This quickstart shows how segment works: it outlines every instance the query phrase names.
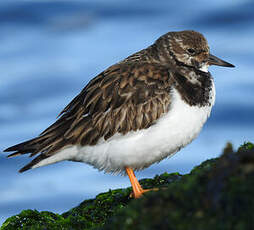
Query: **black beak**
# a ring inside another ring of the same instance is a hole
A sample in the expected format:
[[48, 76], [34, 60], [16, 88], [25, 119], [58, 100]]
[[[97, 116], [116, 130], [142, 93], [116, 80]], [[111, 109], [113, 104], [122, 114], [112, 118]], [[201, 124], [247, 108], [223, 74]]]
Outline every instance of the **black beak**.
[[227, 67], [235, 67], [235, 66], [221, 59], [220, 59], [217, 57], [211, 54], [209, 56], [208, 64], [211, 65], [215, 65]]

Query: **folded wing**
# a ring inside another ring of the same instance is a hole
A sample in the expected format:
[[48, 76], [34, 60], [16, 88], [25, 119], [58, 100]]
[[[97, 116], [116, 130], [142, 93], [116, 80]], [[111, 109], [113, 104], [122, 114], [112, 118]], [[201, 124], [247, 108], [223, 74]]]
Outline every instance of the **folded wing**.
[[40, 153], [41, 154], [19, 171], [22, 172], [27, 170], [42, 160], [49, 157], [68, 146], [77, 145], [83, 146], [86, 145], [95, 145], [99, 139], [103, 138], [107, 140], [115, 134], [119, 133], [123, 135], [130, 131], [134, 131], [148, 128], [155, 123], [164, 114], [168, 111], [171, 100], [170, 95], [172, 80], [169, 76], [169, 70], [163, 66], [156, 64], [119, 63], [110, 67], [106, 70], [90, 81], [88, 85], [72, 100], [60, 114], [58, 120], [44, 131], [37, 137], [28, 141], [13, 146], [5, 150], [7, 152], [16, 151], [8, 156], [9, 157], [30, 153], [30, 157]]

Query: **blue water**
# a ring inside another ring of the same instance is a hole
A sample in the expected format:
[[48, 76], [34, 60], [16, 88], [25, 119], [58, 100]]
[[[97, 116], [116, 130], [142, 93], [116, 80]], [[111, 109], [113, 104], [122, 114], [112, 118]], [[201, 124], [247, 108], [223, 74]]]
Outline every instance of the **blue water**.
[[[193, 29], [202, 32], [208, 39], [212, 53], [235, 65], [236, 69], [211, 67], [210, 70], [215, 79], [217, 94], [216, 103], [211, 116], [200, 135], [193, 143], [171, 158], [154, 165], [138, 174], [138, 178], [149, 177], [165, 172], [189, 172], [194, 166], [207, 159], [218, 156], [226, 142], [230, 141], [236, 146], [248, 140], [254, 141], [254, 78], [253, 74], [254, 52], [253, 40], [254, 36], [254, 1], [200, 1], [154, 1], [150, 0], [130, 1], [102, 0], [84, 1], [12, 1], [0, 1], [0, 151], [9, 146], [36, 136], [55, 120], [56, 116], [71, 99], [97, 74], [109, 66], [131, 54], [149, 45], [162, 34], [175, 30]], [[9, 216], [19, 213], [23, 209], [49, 210], [61, 213], [77, 205], [83, 200], [94, 196], [109, 189], [129, 186], [128, 178], [105, 174], [87, 165], [79, 163], [64, 162], [18, 174], [17, 170], [30, 161], [27, 156], [10, 159], [6, 159], [4, 154], [0, 154], [0, 224]]]

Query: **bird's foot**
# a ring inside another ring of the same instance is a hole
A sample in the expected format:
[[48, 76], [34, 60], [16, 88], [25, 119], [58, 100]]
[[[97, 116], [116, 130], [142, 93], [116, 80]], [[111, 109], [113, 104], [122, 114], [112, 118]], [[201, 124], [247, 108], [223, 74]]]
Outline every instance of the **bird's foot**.
[[160, 190], [158, 188], [144, 189], [142, 188], [137, 179], [135, 175], [133, 170], [129, 167], [126, 167], [126, 172], [129, 177], [132, 187], [133, 191], [130, 195], [131, 198], [139, 198], [145, 193], [151, 191], [156, 191]]
[[142, 189], [137, 191], [138, 190], [136, 190], [132, 192], [131, 191], [130, 198], [136, 198], [134, 199], [142, 197], [144, 193], [152, 191], [157, 191], [160, 189], [158, 188], [144, 189], [140, 188]]

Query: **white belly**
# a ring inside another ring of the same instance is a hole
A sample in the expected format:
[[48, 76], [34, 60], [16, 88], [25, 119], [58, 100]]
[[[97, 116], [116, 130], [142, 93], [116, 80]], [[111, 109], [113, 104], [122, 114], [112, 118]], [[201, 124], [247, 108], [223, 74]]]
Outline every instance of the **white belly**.
[[182, 100], [180, 94], [174, 89], [172, 93], [173, 99], [169, 112], [163, 116], [153, 125], [147, 129], [129, 133], [126, 135], [116, 134], [106, 141], [101, 139], [96, 146], [72, 146], [61, 151], [53, 156], [41, 161], [34, 167], [37, 167], [63, 160], [70, 160], [84, 162], [89, 164], [100, 170], [104, 170], [106, 172], [119, 173], [123, 172], [126, 166], [131, 167], [136, 170], [142, 169], [169, 156], [170, 156], [192, 141], [199, 133], [210, 114], [215, 98], [214, 85], [211, 94], [211, 106], [204, 107], [190, 106]]

